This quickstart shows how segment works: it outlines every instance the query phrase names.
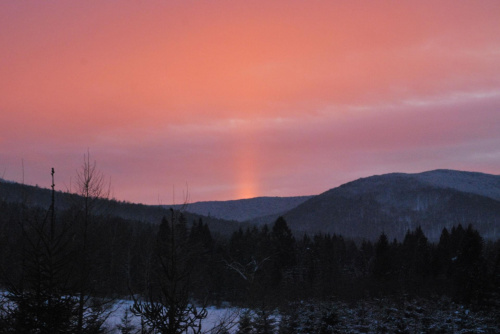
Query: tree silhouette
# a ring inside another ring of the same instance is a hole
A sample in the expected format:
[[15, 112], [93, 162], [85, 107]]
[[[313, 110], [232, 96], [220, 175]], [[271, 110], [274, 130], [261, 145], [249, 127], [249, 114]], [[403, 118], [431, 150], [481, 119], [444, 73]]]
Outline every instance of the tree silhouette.
[[82, 166], [77, 172], [77, 192], [79, 195], [75, 208], [75, 221], [76, 225], [75, 238], [77, 245], [78, 252], [77, 263], [76, 289], [78, 296], [78, 318], [77, 333], [83, 333], [92, 328], [92, 330], [98, 332], [103, 324], [107, 305], [109, 301], [105, 299], [98, 299], [93, 297], [96, 282], [91, 278], [95, 271], [104, 269], [96, 265], [98, 257], [93, 255], [92, 251], [96, 248], [92, 245], [98, 237], [94, 234], [92, 238], [92, 232], [95, 227], [95, 220], [98, 213], [98, 206], [101, 199], [109, 197], [109, 186], [107, 184], [103, 173], [97, 169], [96, 162], [91, 163], [89, 151], [84, 156]]
[[190, 301], [190, 295], [192, 266], [195, 255], [188, 242], [185, 218], [171, 209], [170, 221], [164, 217], [159, 228], [152, 262], [151, 277], [146, 295], [146, 301], [142, 301], [135, 298], [132, 311], [135, 315], [139, 315], [151, 329], [164, 334], [178, 334], [190, 331], [194, 333], [202, 333], [201, 321], [208, 315], [205, 306], [197, 307]]
[[0, 332], [12, 333], [72, 333], [76, 330], [77, 316], [77, 303], [73, 296], [69, 281], [72, 268], [72, 252], [69, 246], [70, 238], [67, 225], [56, 224], [55, 210], [54, 169], [52, 169], [52, 191], [51, 206], [42, 219], [37, 215], [21, 223], [22, 230], [23, 246], [21, 257], [21, 275], [18, 280], [10, 280], [7, 286], [7, 298], [13, 306], [7, 308], [7, 318]]
[[390, 251], [390, 247], [386, 234], [382, 233], [379, 238], [375, 245], [375, 255], [373, 269], [373, 273], [375, 277], [380, 278], [387, 278], [391, 271], [392, 267], [391, 255]]

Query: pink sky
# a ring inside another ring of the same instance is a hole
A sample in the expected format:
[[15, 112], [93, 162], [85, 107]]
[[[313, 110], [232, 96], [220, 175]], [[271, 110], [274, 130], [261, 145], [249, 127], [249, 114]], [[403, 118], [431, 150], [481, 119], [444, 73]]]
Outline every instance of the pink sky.
[[51, 166], [56, 169], [56, 185], [61, 191], [69, 187], [88, 149], [100, 170], [110, 178], [114, 198], [150, 204], [181, 202], [187, 190], [191, 201], [224, 200], [262, 196], [290, 196], [316, 194], [360, 177], [391, 172], [415, 172], [444, 168], [500, 174], [500, 1], [165, 1], [6, 1], [0, 2], [0, 177], [14, 181], [23, 182], [49, 187]]

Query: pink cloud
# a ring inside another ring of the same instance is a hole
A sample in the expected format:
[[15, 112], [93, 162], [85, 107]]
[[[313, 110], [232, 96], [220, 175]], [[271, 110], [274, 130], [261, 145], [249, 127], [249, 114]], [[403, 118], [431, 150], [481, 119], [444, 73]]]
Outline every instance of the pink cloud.
[[202, 3], [152, 1], [144, 4], [126, 0], [120, 4], [57, 1], [42, 5], [35, 1], [0, 3], [0, 74], [0, 171], [6, 169], [5, 177], [20, 180], [20, 161], [24, 158], [26, 182], [43, 184], [50, 166], [56, 166], [61, 181], [68, 183], [88, 148], [106, 174], [112, 177], [117, 198], [156, 204], [159, 195], [169, 198], [173, 183], [182, 188], [188, 181], [193, 200], [224, 199], [261, 195], [295, 195], [316, 193], [357, 177], [381, 172], [412, 171], [444, 167], [500, 173], [499, 141], [500, 39], [498, 28], [499, 1], [460, 2], [444, 1], [399, 2], [389, 6], [384, 2], [263, 2], [218, 1]]

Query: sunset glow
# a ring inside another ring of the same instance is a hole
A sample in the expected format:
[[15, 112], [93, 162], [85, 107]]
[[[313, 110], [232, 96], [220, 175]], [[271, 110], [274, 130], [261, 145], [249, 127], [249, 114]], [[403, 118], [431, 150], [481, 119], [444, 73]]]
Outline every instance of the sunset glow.
[[360, 177], [391, 172], [413, 172], [444, 168], [500, 174], [500, 0], [459, 1], [204, 1], [4, 1], [0, 2], [0, 177], [15, 181], [31, 184], [50, 185], [50, 167], [56, 168], [58, 189], [65, 190], [88, 149], [102, 172], [111, 177], [114, 196], [118, 199], [153, 204], [172, 202], [172, 188], [189, 185], [190, 201], [223, 200], [261, 196], [288, 196], [316, 194]]

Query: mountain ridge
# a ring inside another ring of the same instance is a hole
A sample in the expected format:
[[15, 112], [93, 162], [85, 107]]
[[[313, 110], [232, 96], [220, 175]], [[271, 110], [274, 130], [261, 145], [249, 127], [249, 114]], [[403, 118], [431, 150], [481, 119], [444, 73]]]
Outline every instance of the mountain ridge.
[[253, 198], [223, 201], [203, 201], [185, 204], [186, 205], [167, 205], [164, 207], [171, 207], [179, 209], [182, 207], [185, 211], [202, 215], [228, 220], [243, 222], [265, 216], [274, 216], [283, 214], [292, 208], [315, 196], [301, 196], [279, 197], [262, 196]]
[[[169, 207], [164, 207], [156, 205], [149, 205], [119, 201], [107, 198], [100, 198], [97, 203], [95, 213], [96, 215], [113, 216], [121, 218], [145, 223], [156, 224], [160, 224], [162, 218], [169, 216]], [[46, 209], [50, 208], [51, 200], [51, 189], [22, 184], [15, 182], [0, 179], [0, 202], [15, 203], [21, 203], [29, 207], [36, 207]], [[241, 224], [234, 221], [229, 221], [213, 217], [207, 217], [188, 212], [183, 212], [188, 223], [190, 224], [201, 219], [208, 225], [213, 233], [228, 236], [234, 231], [240, 228]], [[73, 205], [78, 204], [81, 198], [78, 194], [55, 190], [55, 206], [57, 210], [62, 211], [70, 209]]]
[[296, 231], [311, 233], [336, 233], [348, 237], [374, 239], [384, 231], [392, 238], [402, 239], [406, 231], [421, 226], [429, 234], [429, 238], [434, 240], [439, 237], [442, 228], [460, 224], [465, 225], [471, 224], [489, 239], [500, 238], [500, 200], [500, 176], [489, 174], [449, 170], [434, 170], [426, 172], [413, 174], [403, 173], [392, 173], [362, 178], [331, 189], [307, 201], [287, 212], [284, 216], [290, 227]]
[[[375, 239], [384, 231], [391, 238], [402, 239], [407, 231], [420, 226], [432, 241], [437, 239], [444, 227], [449, 228], [459, 224], [466, 225], [471, 224], [488, 239], [500, 239], [500, 175], [444, 169], [438, 169], [418, 173], [391, 173], [367, 177], [348, 182], [314, 196], [274, 197], [262, 197], [225, 201], [207, 201], [175, 206], [150, 206], [130, 203], [127, 207], [113, 203], [115, 211], [121, 215], [147, 221], [158, 221], [161, 214], [167, 208], [173, 207], [211, 222], [228, 233], [238, 228], [245, 228], [251, 225], [273, 224], [279, 216], [283, 216], [292, 230], [298, 235], [305, 233], [337, 233], [345, 237]], [[0, 190], [0, 199], [11, 197], [21, 201], [22, 191], [12, 195]], [[2, 189], [15, 187], [15, 183], [0, 180], [4, 185]], [[32, 191], [44, 189], [30, 186]]]
[[[397, 172], [370, 176], [351, 181], [341, 185], [337, 188], [367, 180], [374, 180], [382, 177], [386, 178], [391, 177], [409, 177], [432, 186], [437, 186], [443, 188], [449, 188], [465, 192], [473, 193], [479, 195], [490, 197], [496, 200], [500, 200], [500, 175], [490, 174], [478, 172], [465, 171], [446, 169], [437, 169], [418, 173], [401, 173]], [[333, 188], [324, 192], [327, 192], [336, 188]]]

